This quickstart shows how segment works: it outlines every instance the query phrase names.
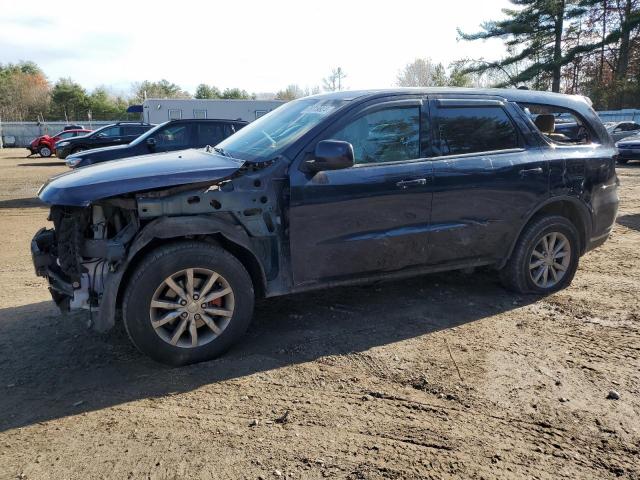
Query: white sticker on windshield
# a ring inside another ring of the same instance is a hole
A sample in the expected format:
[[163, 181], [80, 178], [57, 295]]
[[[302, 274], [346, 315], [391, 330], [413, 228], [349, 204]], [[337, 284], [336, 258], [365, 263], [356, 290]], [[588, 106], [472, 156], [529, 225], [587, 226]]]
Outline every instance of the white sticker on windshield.
[[325, 115], [329, 113], [335, 109], [335, 106], [331, 105], [323, 104], [315, 104], [305, 108], [301, 113], [306, 114], [314, 114]]

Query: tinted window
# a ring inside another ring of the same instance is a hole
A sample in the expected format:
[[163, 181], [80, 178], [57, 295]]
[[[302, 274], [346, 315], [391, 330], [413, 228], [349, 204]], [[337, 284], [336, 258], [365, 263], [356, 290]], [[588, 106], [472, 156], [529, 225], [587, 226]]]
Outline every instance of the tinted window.
[[225, 138], [226, 138], [224, 124], [209, 122], [205, 123], [201, 123], [197, 125], [198, 132], [197, 135], [197, 142], [198, 146], [203, 146], [208, 145], [215, 146]]
[[190, 147], [189, 130], [190, 124], [180, 124], [178, 125], [172, 125], [158, 131], [153, 135], [156, 140], [156, 146], [160, 148], [177, 149]]
[[148, 129], [142, 126], [125, 126], [124, 128], [123, 126], [124, 134], [124, 135], [129, 136], [138, 136], [145, 132]]
[[499, 150], [515, 148], [519, 146], [517, 133], [511, 121], [504, 110], [499, 107], [454, 107], [450, 108], [440, 108], [437, 113], [437, 120], [440, 150], [440, 155], [450, 155]]
[[99, 137], [115, 137], [120, 136], [120, 127], [118, 126], [113, 126], [104, 129], [97, 133], [98, 138]]
[[75, 132], [63, 132], [57, 135], [60, 139], [64, 139], [73, 137], [76, 135]]
[[420, 158], [419, 149], [420, 111], [418, 107], [406, 107], [402, 108], [391, 108], [371, 113], [358, 118], [331, 136], [332, 139], [346, 141], [353, 144], [355, 163], [376, 163], [408, 160]]

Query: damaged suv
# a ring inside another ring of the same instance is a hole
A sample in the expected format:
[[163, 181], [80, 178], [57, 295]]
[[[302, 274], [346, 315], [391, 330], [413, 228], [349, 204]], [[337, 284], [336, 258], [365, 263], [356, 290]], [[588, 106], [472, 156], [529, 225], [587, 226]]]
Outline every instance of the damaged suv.
[[[340, 92], [309, 97], [287, 103], [212, 148], [165, 153], [94, 165], [53, 178], [40, 189], [39, 198], [51, 205], [50, 218], [55, 228], [39, 230], [30, 245], [37, 274], [46, 277], [54, 300], [62, 310], [82, 308], [90, 310], [92, 327], [101, 332], [113, 327], [119, 310], [130, 339], [141, 351], [162, 362], [178, 365], [206, 360], [221, 354], [244, 333], [252, 317], [254, 299], [325, 287], [480, 266], [494, 267], [507, 287], [521, 293], [546, 294], [568, 286], [574, 276], [580, 256], [604, 242], [612, 228], [618, 206], [615, 147], [586, 98], [521, 90], [463, 89], [398, 89], [394, 90]], [[571, 138], [555, 131], [554, 118], [561, 113], [580, 126], [582, 133]]]

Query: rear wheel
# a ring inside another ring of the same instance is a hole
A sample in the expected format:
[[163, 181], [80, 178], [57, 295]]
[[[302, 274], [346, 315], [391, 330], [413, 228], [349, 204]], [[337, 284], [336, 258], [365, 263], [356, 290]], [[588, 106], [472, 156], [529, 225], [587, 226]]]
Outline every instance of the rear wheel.
[[221, 354], [243, 335], [251, 320], [254, 302], [254, 295], [252, 281], [240, 261], [222, 248], [198, 242], [185, 242], [161, 247], [147, 256], [134, 272], [127, 287], [123, 304], [123, 316], [126, 329], [133, 343], [139, 350], [160, 362], [175, 365], [183, 365], [208, 360]]
[[554, 292], [564, 288], [570, 284], [578, 267], [579, 257], [579, 237], [578, 232], [572, 222], [565, 217], [559, 216], [548, 216], [535, 219], [524, 229], [506, 266], [501, 270], [500, 274], [503, 285], [508, 289], [521, 293], [544, 294]]
[[38, 152], [41, 157], [47, 158], [51, 156], [52, 155], [52, 151], [51, 150], [48, 146], [44, 145], [39, 148]]

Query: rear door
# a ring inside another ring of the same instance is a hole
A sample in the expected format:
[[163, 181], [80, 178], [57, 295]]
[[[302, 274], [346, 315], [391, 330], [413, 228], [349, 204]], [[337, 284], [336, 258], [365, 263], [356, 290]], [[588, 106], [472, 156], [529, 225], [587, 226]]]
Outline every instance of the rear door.
[[424, 137], [421, 125], [426, 114], [420, 97], [406, 100], [378, 101], [361, 107], [339, 120], [307, 147], [300, 157], [305, 158], [311, 155], [318, 141], [331, 139], [346, 141], [353, 145], [356, 164], [352, 168], [308, 174], [293, 167], [290, 178], [291, 192], [289, 223], [294, 281], [296, 285], [336, 281], [426, 264], [428, 256], [429, 213], [431, 205], [431, 189], [432, 163], [426, 158], [428, 145], [423, 144]]
[[537, 146], [527, 145], [526, 125], [516, 104], [489, 99], [442, 98], [431, 100], [435, 157], [433, 161], [434, 189], [431, 218], [430, 264], [482, 262], [503, 259], [524, 220], [535, 205], [548, 195], [549, 183], [549, 170], [544, 151]]

